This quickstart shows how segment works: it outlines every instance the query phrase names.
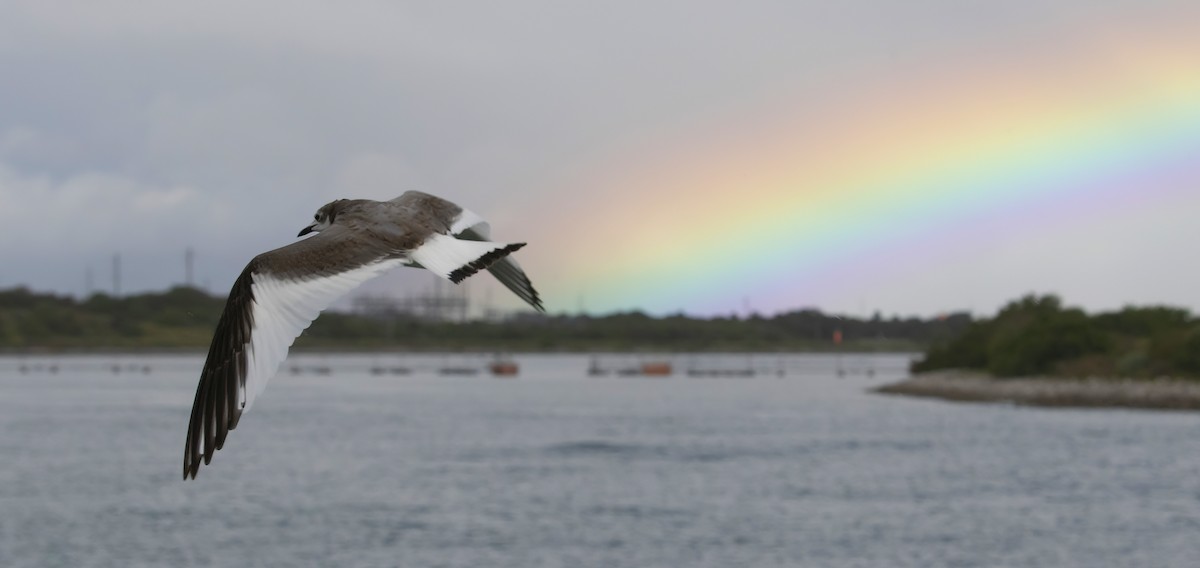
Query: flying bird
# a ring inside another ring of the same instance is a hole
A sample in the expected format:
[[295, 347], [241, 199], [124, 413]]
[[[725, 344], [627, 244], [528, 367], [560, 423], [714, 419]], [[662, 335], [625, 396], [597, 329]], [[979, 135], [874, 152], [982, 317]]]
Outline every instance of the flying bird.
[[542, 301], [523, 270], [509, 255], [526, 244], [491, 242], [489, 224], [478, 215], [444, 199], [412, 190], [391, 201], [337, 200], [322, 206], [298, 236], [316, 235], [254, 257], [234, 283], [212, 339], [196, 393], [187, 434], [183, 470], [183, 479], [194, 478], [202, 462], [209, 465], [214, 452], [222, 448], [228, 432], [236, 427], [242, 414], [248, 411], [285, 358], [292, 343], [327, 306], [360, 284], [397, 266], [422, 267], [456, 284], [484, 268], [531, 307], [544, 312]]

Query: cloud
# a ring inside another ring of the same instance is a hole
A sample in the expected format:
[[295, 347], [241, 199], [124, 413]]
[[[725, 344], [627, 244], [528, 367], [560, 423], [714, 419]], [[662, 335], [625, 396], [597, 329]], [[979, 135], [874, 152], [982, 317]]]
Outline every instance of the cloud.
[[[182, 252], [187, 245], [186, 235], [206, 225], [220, 225], [222, 207], [194, 189], [186, 187], [152, 187], [130, 179], [103, 173], [82, 173], [59, 180], [43, 175], [25, 176], [8, 165], [0, 164], [0, 220], [10, 238], [0, 240], [0, 256], [6, 259], [6, 269], [0, 285], [8, 286], [19, 283], [71, 292], [81, 292], [80, 285], [86, 267], [106, 264], [109, 256], [116, 253], [157, 259], [167, 250]], [[163, 277], [139, 274], [155, 285], [166, 284]]]
[[0, 206], [3, 210], [6, 228], [21, 238], [0, 241], [0, 249], [9, 255], [29, 249], [77, 250], [95, 253], [99, 243], [119, 242], [126, 246], [142, 249], [158, 247], [166, 239], [191, 225], [201, 225], [214, 218], [215, 206], [194, 189], [185, 187], [150, 187], [133, 180], [104, 173], [83, 173], [58, 181], [45, 176], [24, 176], [8, 166], [0, 165]]
[[[0, 214], [30, 236], [21, 245], [0, 245], [11, 267], [0, 280], [65, 290], [78, 288], [80, 266], [117, 250], [127, 251], [130, 289], [159, 287], [177, 278], [168, 270], [152, 271], [153, 264], [175, 263], [184, 246], [196, 246], [200, 271], [224, 287], [256, 252], [286, 243], [315, 207], [336, 197], [389, 198], [411, 188], [443, 194], [491, 218], [498, 232], [518, 238], [562, 238], [544, 229], [562, 211], [585, 215], [577, 192], [594, 184], [595, 175], [637, 167], [640, 153], [687, 138], [720, 134], [709, 125], [727, 123], [763, 108], [804, 108], [819, 115], [824, 103], [857, 96], [867, 86], [902, 80], [929, 66], [952, 68], [984, 53], [1030, 53], [1085, 46], [1092, 35], [1130, 25], [1161, 29], [1200, 17], [1195, 2], [1013, 2], [984, 5], [943, 0], [810, 3], [708, 1], [569, 4], [544, 0], [473, 4], [285, 0], [152, 3], [114, 0], [63, 2], [14, 1], [0, 4], [0, 168]], [[524, 257], [545, 265], [568, 261], [540, 254], [533, 243]], [[137, 253], [149, 267], [135, 274]], [[7, 208], [19, 197], [24, 209]]]

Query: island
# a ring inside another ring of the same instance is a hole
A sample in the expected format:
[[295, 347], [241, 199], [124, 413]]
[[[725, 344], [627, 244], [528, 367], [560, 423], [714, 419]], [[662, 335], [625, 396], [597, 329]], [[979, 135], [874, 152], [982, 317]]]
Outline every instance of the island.
[[975, 320], [953, 339], [935, 344], [912, 367], [913, 374], [909, 379], [873, 389], [878, 393], [940, 398], [955, 401], [1003, 402], [1031, 406], [1112, 407], [1189, 410], [1200, 410], [1200, 323], [1186, 310], [1164, 306], [1134, 307], [1091, 315], [1080, 309], [1065, 307], [1055, 295], [1030, 295], [1006, 305], [994, 318]]

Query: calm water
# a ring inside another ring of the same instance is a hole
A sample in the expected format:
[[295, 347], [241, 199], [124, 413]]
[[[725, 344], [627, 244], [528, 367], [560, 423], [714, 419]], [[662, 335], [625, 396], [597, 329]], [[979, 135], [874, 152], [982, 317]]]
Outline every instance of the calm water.
[[[300, 363], [333, 366], [330, 376], [281, 373], [196, 481], [180, 481], [183, 444], [200, 358], [120, 359], [121, 364], [150, 364], [151, 372], [106, 372], [113, 358], [59, 360], [59, 372], [19, 374], [17, 364], [46, 364], [49, 360], [0, 359], [0, 566], [122, 567], [131, 566], [680, 567], [1195, 566], [1200, 560], [1200, 414], [1105, 410], [1044, 410], [946, 403], [865, 394], [865, 388], [903, 375], [904, 357], [850, 358], [845, 363], [878, 371], [837, 378], [832, 357], [792, 357], [785, 378], [707, 379], [585, 378], [586, 357], [526, 356], [520, 378], [442, 377], [421, 369], [407, 377], [371, 375], [369, 364], [397, 359], [307, 357]], [[432, 366], [451, 359], [427, 356], [416, 364]], [[746, 358], [717, 360], [736, 367]]]

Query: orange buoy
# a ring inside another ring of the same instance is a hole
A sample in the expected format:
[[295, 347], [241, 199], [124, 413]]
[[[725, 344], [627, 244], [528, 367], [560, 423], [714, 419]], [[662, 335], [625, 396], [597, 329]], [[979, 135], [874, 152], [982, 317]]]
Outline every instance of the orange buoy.
[[498, 376], [516, 376], [519, 371], [518, 365], [512, 361], [495, 361], [489, 364], [489, 368], [493, 375]]
[[672, 372], [672, 368], [670, 362], [648, 362], [642, 364], [641, 369], [643, 375], [650, 376], [669, 376]]

